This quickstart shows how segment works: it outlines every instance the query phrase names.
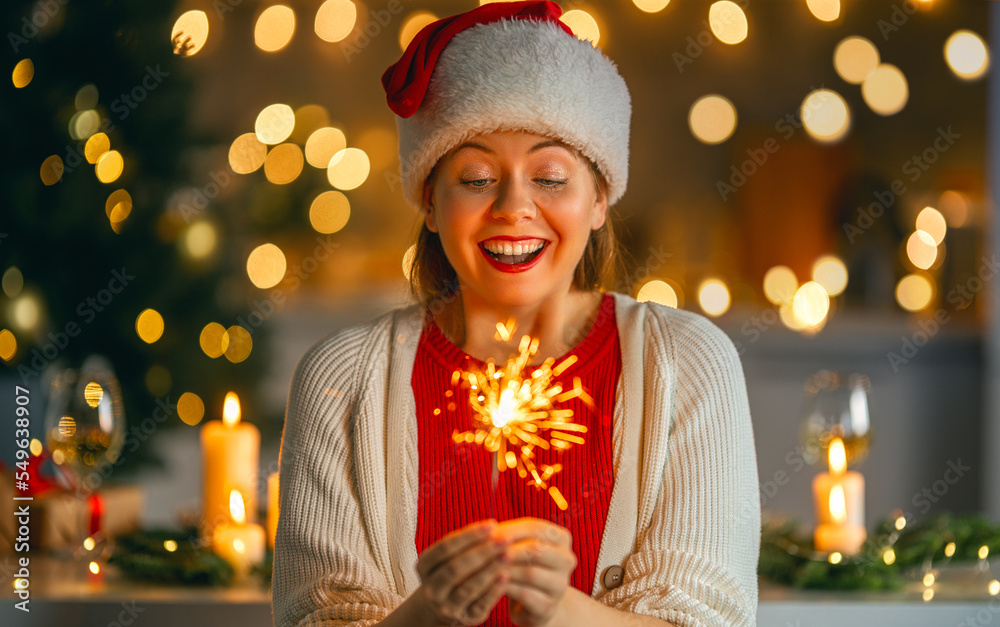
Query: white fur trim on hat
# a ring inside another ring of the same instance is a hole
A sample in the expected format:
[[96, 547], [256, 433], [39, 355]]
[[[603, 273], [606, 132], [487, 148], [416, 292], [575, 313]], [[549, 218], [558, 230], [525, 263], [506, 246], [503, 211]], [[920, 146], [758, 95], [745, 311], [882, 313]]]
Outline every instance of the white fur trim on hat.
[[538, 20], [505, 19], [492, 23], [475, 25], [455, 35], [443, 50], [434, 69], [424, 101], [412, 117], [397, 119], [404, 197], [416, 209], [422, 208], [424, 182], [437, 161], [453, 147], [477, 134], [503, 130], [522, 130], [559, 139], [574, 147], [596, 164], [608, 182], [608, 206], [618, 201], [626, 189], [628, 174], [628, 154], [631, 108], [629, 92], [614, 63], [590, 43], [570, 35], [555, 24]]

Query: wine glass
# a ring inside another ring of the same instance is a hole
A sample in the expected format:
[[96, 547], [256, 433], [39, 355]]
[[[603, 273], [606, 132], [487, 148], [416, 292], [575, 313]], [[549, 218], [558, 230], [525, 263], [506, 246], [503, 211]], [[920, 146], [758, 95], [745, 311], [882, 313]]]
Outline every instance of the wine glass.
[[77, 499], [86, 502], [95, 516], [88, 516], [89, 522], [74, 521], [73, 531], [76, 554], [82, 545], [88, 553], [97, 548], [91, 534], [100, 510], [91, 499], [117, 462], [125, 439], [124, 413], [119, 383], [109, 362], [101, 356], [90, 356], [76, 369], [68, 368], [54, 375], [50, 387], [44, 424], [46, 443], [53, 460], [65, 481], [74, 492]]
[[827, 450], [833, 438], [840, 438], [844, 445], [848, 465], [853, 465], [863, 460], [868, 454], [872, 434], [870, 424], [868, 397], [870, 382], [867, 375], [824, 370], [811, 375], [805, 385], [805, 400], [803, 408], [803, 419], [800, 432], [804, 447], [803, 458], [810, 464], [821, 463], [827, 459]]

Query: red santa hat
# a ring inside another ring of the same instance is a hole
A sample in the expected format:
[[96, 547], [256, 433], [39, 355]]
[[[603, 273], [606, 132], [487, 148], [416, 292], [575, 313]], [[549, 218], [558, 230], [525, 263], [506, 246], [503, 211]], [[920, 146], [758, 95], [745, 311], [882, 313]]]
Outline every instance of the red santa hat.
[[477, 134], [506, 130], [523, 130], [559, 139], [574, 147], [595, 164], [608, 182], [608, 206], [618, 201], [627, 187], [631, 104], [629, 92], [614, 63], [590, 42], [578, 39], [559, 18], [563, 10], [552, 1], [493, 2], [425, 26], [413, 39], [398, 62], [389, 67], [381, 77], [389, 106], [396, 114], [404, 196], [414, 208], [422, 208], [423, 183], [438, 160], [456, 145]]

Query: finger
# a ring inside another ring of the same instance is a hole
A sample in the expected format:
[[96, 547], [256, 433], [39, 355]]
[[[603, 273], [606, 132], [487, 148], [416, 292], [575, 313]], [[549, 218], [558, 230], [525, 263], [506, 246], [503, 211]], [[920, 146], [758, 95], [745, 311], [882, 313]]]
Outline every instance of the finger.
[[502, 554], [499, 559], [493, 561], [480, 570], [476, 572], [452, 590], [448, 598], [448, 603], [458, 608], [463, 609], [485, 594], [500, 574], [505, 573], [508, 566], [508, 561]]
[[526, 540], [512, 545], [507, 549], [506, 554], [513, 565], [534, 565], [561, 572], [571, 573], [577, 565], [577, 558], [571, 549], [549, 545], [535, 540]]
[[535, 538], [554, 545], [572, 546], [572, 536], [568, 529], [545, 520], [536, 518], [526, 517], [504, 522], [498, 525], [494, 535], [500, 535], [509, 539], [513, 542], [531, 538]]
[[490, 535], [496, 527], [496, 522], [491, 520], [474, 523], [446, 535], [425, 550], [418, 559], [418, 571], [422, 577], [426, 577], [429, 573], [445, 561], [477, 544], [485, 542], [489, 539]]
[[507, 592], [507, 588], [509, 581], [509, 576], [505, 571], [496, 572], [485, 588], [478, 597], [473, 600], [468, 606], [465, 614], [477, 624], [485, 622], [494, 608], [500, 600]]
[[547, 596], [557, 597], [568, 584], [568, 578], [565, 573], [534, 566], [511, 566], [508, 571], [510, 582], [524, 588], [530, 588], [540, 592]]
[[512, 606], [516, 603], [522, 604], [524, 611], [530, 615], [539, 615], [543, 616], [547, 615], [552, 611], [552, 607], [556, 602], [556, 598], [532, 586], [526, 585], [516, 582], [512, 579], [506, 586], [507, 590], [506, 593], [511, 602]]
[[501, 557], [507, 548], [506, 542], [501, 539], [478, 544], [453, 557], [437, 567], [428, 574], [426, 580], [431, 589], [432, 597], [444, 603], [455, 588], [459, 586], [482, 570], [487, 569]]

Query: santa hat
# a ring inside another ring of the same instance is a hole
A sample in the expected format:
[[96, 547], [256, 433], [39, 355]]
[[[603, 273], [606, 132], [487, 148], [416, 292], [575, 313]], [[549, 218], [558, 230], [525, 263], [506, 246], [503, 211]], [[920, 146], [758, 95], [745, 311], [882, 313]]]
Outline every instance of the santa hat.
[[417, 210], [422, 206], [423, 184], [436, 162], [452, 148], [474, 135], [505, 130], [522, 130], [559, 139], [574, 147], [595, 164], [608, 182], [608, 206], [618, 201], [626, 189], [631, 105], [629, 92], [614, 63], [591, 43], [577, 38], [559, 19], [563, 10], [552, 1], [492, 2], [465, 13], [442, 19], [424, 27], [408, 46], [400, 60], [386, 70], [382, 77], [389, 107], [397, 114], [404, 197]]

